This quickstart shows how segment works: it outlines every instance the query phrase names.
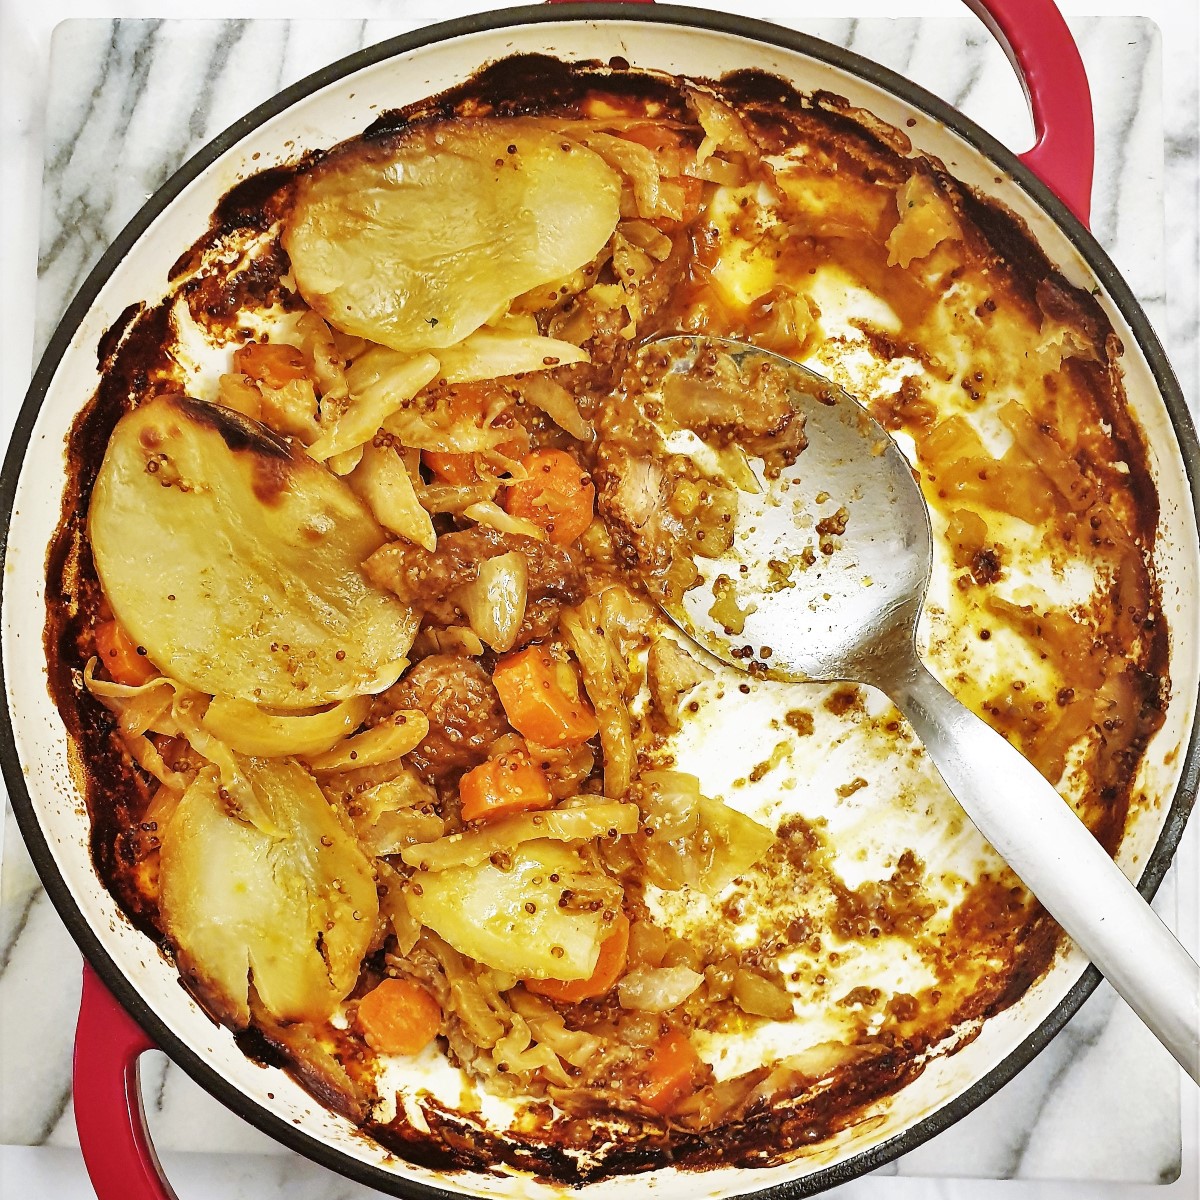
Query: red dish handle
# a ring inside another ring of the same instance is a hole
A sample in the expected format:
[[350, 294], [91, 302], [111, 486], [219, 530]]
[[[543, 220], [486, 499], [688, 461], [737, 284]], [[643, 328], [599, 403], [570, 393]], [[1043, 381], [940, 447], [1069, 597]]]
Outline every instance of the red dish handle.
[[99, 1200], [178, 1200], [165, 1177], [148, 1134], [139, 1081], [138, 1058], [156, 1046], [111, 994], [90, 966], [85, 962], [80, 1012], [76, 1033], [73, 1063], [73, 1094], [76, 1125], [88, 1175]]
[[1035, 130], [1035, 146], [1020, 157], [1022, 162], [1055, 193], [1085, 226], [1089, 225], [1094, 162], [1094, 127], [1090, 87], [1076, 42], [1054, 0], [964, 0], [1001, 44], [1019, 76], [1029, 103]]
[[[1036, 138], [1034, 148], [1020, 156], [1022, 162], [1066, 204], [1085, 226], [1089, 226], [1094, 159], [1094, 128], [1090, 88], [1078, 48], [1054, 0], [964, 0], [1001, 44], [1020, 79], [1030, 107]], [[570, 3], [574, 0], [546, 0], [550, 3]], [[633, 3], [650, 3], [654, 0], [624, 0]]]

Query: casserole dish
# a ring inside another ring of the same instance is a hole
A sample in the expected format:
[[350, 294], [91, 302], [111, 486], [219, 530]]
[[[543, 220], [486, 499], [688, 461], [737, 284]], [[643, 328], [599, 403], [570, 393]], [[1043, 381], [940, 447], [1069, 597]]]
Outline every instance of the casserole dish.
[[[1188, 694], [1189, 689], [1187, 669], [1187, 662], [1177, 659], [1173, 664], [1173, 675], [1184, 696]], [[939, 153], [946, 161], [954, 163], [954, 169], [969, 175], [963, 166], [962, 162], [957, 160], [955, 153], [939, 148], [935, 152]], [[1172, 494], [1169, 487], [1165, 486], [1164, 482], [1160, 480], [1160, 493], [1163, 497], [1164, 513], [1169, 512], [1172, 502]], [[1186, 486], [1182, 490], [1174, 494], [1174, 503], [1180, 506], [1180, 510], [1185, 514], [1190, 510], [1187, 503]], [[1132, 397], [1138, 395], [1136, 387], [1136, 380], [1132, 372], [1132, 365], [1127, 361], [1126, 367], [1129, 391]], [[569, 51], [571, 55], [602, 57], [600, 51], [588, 48], [576, 49], [572, 47]], [[86, 330], [80, 331], [77, 341], [83, 344], [90, 336], [94, 341], [94, 336], [99, 330], [99, 326]], [[732, 1185], [736, 1187], [756, 1186], [769, 1181], [744, 1178], [739, 1182]], [[1051, 248], [1051, 255], [1061, 262], [1066, 263], [1070, 260], [1065, 252]], [[335, 139], [343, 135], [343, 131], [339, 130], [336, 134], [331, 131], [322, 131], [323, 140]], [[1178, 619], [1182, 628], [1188, 628], [1188, 615], [1185, 610], [1178, 613]], [[1163, 552], [1169, 553], [1171, 545], [1170, 536], [1164, 536], [1162, 540]], [[878, 111], [880, 106], [877, 100], [873, 99], [871, 103], [866, 106]], [[1150, 435], [1153, 442], [1154, 433], [1150, 422], [1143, 416], [1144, 423], [1151, 429]], [[1187, 730], [1187, 715], [1185, 714], [1179, 729]], [[1170, 394], [1170, 389], [1167, 384], [1160, 384], [1161, 390]], [[106, 325], [111, 318], [111, 312], [108, 318], [96, 318]], [[1187, 545], [1188, 541], [1187, 532], [1185, 528], [1182, 544]], [[1136, 336], [1139, 331], [1130, 324], [1130, 331]], [[1126, 338], [1127, 350], [1133, 343], [1133, 339]], [[894, 123], [899, 124], [899, 119], [894, 117], [889, 113], [887, 117], [894, 120]], [[53, 436], [46, 435], [49, 444], [54, 444]], [[688, 70], [694, 70], [695, 66], [689, 61]], [[202, 202], [198, 202], [197, 213], [203, 206]], [[663, 23], [668, 22], [668, 17], [663, 17]], [[1164, 436], [1169, 435], [1169, 430], [1164, 430]], [[10, 613], [12, 609], [10, 604], [7, 609]], [[10, 552], [10, 563], [14, 560]], [[565, 55], [569, 50], [565, 49], [562, 51]], [[21, 507], [25, 511], [25, 503]], [[1014, 202], [1012, 207], [1018, 207]], [[1183, 740], [1181, 735], [1177, 740]], [[1180, 484], [1178, 478], [1175, 483]], [[1124, 330], [1121, 335], [1125, 337]], [[1131, 852], [1136, 854], [1136, 849]], [[226, 182], [230, 181], [227, 176]]]

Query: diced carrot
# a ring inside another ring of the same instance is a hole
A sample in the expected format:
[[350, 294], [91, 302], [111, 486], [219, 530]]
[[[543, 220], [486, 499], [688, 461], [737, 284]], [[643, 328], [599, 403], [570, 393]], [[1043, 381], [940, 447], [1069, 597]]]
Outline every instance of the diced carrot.
[[548, 979], [528, 979], [523, 982], [526, 990], [555, 1001], [573, 1003], [607, 994], [624, 973], [627, 961], [630, 936], [630, 922], [623, 913], [618, 913], [611, 931], [601, 944], [595, 969], [587, 979], [567, 981]]
[[570, 663], [558, 660], [543, 646], [532, 646], [505, 656], [497, 664], [492, 678], [510, 723], [523, 735], [543, 746], [555, 748], [583, 743], [598, 732], [596, 717], [589, 704], [580, 694], [578, 677]]
[[551, 542], [564, 546], [576, 540], [591, 525], [595, 500], [595, 487], [576, 459], [564, 450], [544, 449], [529, 454], [521, 462], [529, 477], [508, 485], [503, 507], [512, 515], [523, 517], [545, 529]]
[[161, 674], [137, 644], [125, 631], [115, 619], [98, 624], [95, 629], [96, 652], [106, 673], [115, 682], [130, 686], [140, 686]]
[[358, 1002], [355, 1021], [368, 1045], [379, 1053], [408, 1055], [417, 1053], [430, 1043], [439, 1031], [442, 1016], [439, 1004], [425, 988], [410, 980], [398, 978], [386, 978]]
[[281, 388], [291, 381], [308, 377], [308, 369], [303, 353], [295, 347], [282, 343], [250, 343], [239, 348], [234, 354], [234, 364], [236, 371], [260, 381], [273, 388]]
[[[454, 453], [423, 450], [422, 461], [438, 482], [459, 486], [466, 486], [480, 481], [479, 455], [475, 453]], [[497, 445], [496, 452], [508, 458], [518, 460], [528, 452], [529, 440], [523, 428], [516, 426], [516, 436]]]
[[475, 456], [471, 453], [453, 453], [424, 450], [422, 454], [422, 462], [439, 482], [462, 487], [479, 481], [479, 477], [475, 464]]
[[641, 1102], [662, 1115], [668, 1115], [686, 1095], [695, 1090], [698, 1070], [702, 1064], [691, 1043], [682, 1030], [675, 1028], [663, 1036], [651, 1049], [649, 1058], [644, 1067], [642, 1083], [637, 1097]]
[[459, 784], [462, 819], [468, 822], [552, 807], [555, 800], [544, 771], [530, 760], [529, 756], [521, 750], [514, 750], [491, 759], [463, 775]]

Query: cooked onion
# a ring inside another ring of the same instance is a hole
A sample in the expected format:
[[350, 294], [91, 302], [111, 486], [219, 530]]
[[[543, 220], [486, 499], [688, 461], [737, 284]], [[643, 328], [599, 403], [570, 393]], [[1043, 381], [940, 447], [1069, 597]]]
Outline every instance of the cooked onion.
[[688, 998], [704, 981], [703, 975], [684, 966], [667, 967], [638, 967], [626, 974], [617, 985], [618, 996], [623, 1009], [661, 1013], [670, 1010]]
[[561, 365], [591, 362], [588, 353], [570, 342], [534, 335], [525, 335], [489, 329], [481, 329], [454, 346], [438, 351], [442, 379], [453, 384], [492, 379], [525, 373], [546, 371]]
[[496, 651], [503, 652], [512, 648], [524, 618], [527, 599], [528, 567], [526, 556], [519, 551], [511, 551], [480, 563], [476, 580], [455, 590], [453, 599], [466, 616], [472, 629], [482, 641]]
[[739, 1008], [747, 1013], [781, 1021], [791, 1018], [795, 1014], [791, 996], [782, 986], [754, 972], [740, 968], [735, 974], [733, 982], [733, 997]]

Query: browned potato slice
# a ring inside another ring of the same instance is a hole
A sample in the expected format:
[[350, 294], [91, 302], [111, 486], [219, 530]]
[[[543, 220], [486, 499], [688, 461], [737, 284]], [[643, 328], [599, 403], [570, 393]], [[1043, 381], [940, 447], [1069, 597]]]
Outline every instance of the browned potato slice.
[[378, 910], [375, 880], [368, 860], [341, 823], [311, 776], [294, 762], [247, 759], [242, 764], [259, 801], [279, 832], [272, 836], [233, 816], [220, 797], [220, 780], [215, 768], [205, 768], [183, 797], [163, 831], [160, 868], [162, 921], [175, 946], [180, 967], [212, 1009], [239, 1025], [249, 1021], [248, 985], [251, 980], [262, 1004], [280, 1021], [325, 1020], [352, 989], [375, 929]]
[[555, 283], [588, 263], [611, 237], [619, 218], [620, 176], [598, 155], [568, 137], [521, 122], [459, 122], [419, 127], [386, 144], [368, 142], [326, 159], [302, 178], [283, 240], [299, 290], [311, 307], [339, 329], [408, 353], [450, 347], [504, 311], [514, 298], [540, 285]]
[[260, 424], [227, 409], [174, 395], [145, 404], [118, 422], [97, 477], [89, 514], [89, 533], [97, 572], [115, 616], [163, 672], [199, 690], [275, 708], [308, 708], [382, 690], [399, 676], [417, 624], [408, 608], [367, 581], [359, 566], [386, 538], [352, 489], [299, 449], [294, 451]]

